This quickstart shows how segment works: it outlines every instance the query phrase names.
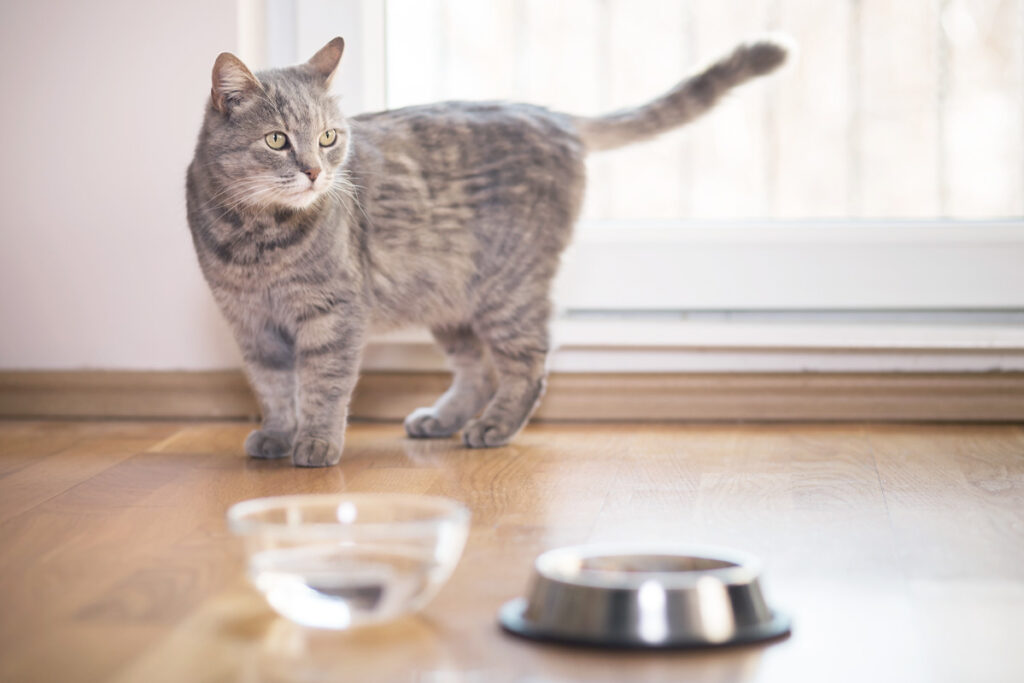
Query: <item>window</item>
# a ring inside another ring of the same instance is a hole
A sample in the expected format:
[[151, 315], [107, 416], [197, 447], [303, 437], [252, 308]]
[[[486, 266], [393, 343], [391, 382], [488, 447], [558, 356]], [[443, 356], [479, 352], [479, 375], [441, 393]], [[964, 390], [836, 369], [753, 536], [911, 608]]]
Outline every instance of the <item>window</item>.
[[336, 84], [347, 112], [443, 99], [519, 99], [587, 115], [643, 102], [667, 89], [693, 66], [717, 56], [741, 39], [778, 28], [800, 45], [800, 58], [788, 71], [743, 88], [705, 119], [653, 142], [593, 157], [583, 220], [560, 281], [557, 299], [569, 311], [976, 310], [1024, 309], [1024, 0], [908, 0], [900, 2], [781, 0], [383, 0], [265, 1], [266, 10], [289, 18], [266, 23], [267, 45], [290, 46], [286, 62], [313, 51], [339, 30], [347, 36], [345, 69]]
[[520, 0], [387, 0], [387, 100], [392, 107], [446, 99], [515, 99], [575, 113], [594, 114], [645, 101], [667, 90], [698, 63], [716, 57], [743, 38], [779, 28], [797, 37], [802, 56], [789, 71], [738, 91], [708, 117], [651, 143], [592, 157], [585, 219], [644, 220], [913, 218], [1003, 218], [1024, 213], [1024, 55], [1019, 2], [1000, 0], [904, 0], [900, 2], [743, 0], [561, 0], [557, 3]]

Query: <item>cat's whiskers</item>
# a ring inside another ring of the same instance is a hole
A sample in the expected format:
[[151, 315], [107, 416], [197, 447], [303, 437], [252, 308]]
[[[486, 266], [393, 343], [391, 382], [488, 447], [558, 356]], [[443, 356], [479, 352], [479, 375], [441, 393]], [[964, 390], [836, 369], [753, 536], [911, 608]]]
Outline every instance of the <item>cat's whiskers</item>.
[[243, 210], [247, 208], [255, 208], [253, 199], [264, 194], [263, 190], [271, 190], [275, 189], [273, 185], [274, 177], [267, 175], [262, 175], [235, 181], [226, 191], [221, 193], [219, 198], [207, 203], [211, 206], [215, 204], [217, 208], [230, 211]]
[[210, 197], [199, 206], [200, 211], [212, 208], [215, 204], [220, 208], [227, 204], [234, 205], [237, 199], [241, 198], [255, 190], [265, 187], [272, 176], [266, 175], [259, 175], [246, 178], [228, 183], [223, 189]]
[[338, 169], [330, 187], [330, 190], [338, 194], [336, 196], [345, 209], [347, 215], [350, 220], [355, 218], [352, 213], [348, 203], [344, 201], [345, 197], [349, 198], [351, 202], [359, 211], [363, 215], [368, 225], [372, 222], [369, 216], [360, 202], [357, 190], [366, 189], [354, 183], [351, 179], [351, 175], [348, 169]]
[[[264, 210], [266, 207], [260, 199], [273, 192], [273, 188], [264, 187], [251, 191], [247, 191], [244, 196], [235, 198], [230, 204], [221, 205], [222, 210], [216, 219], [221, 220], [229, 214], [245, 206], [249, 206], [257, 212]], [[241, 234], [246, 234], [242, 230]]]
[[[235, 194], [238, 188], [236, 183], [232, 183], [227, 185], [220, 190], [209, 197], [197, 208], [201, 209], [205, 209], [222, 200], [226, 197], [230, 198]], [[239, 182], [247, 183], [251, 183], [254, 181], [250, 179]]]

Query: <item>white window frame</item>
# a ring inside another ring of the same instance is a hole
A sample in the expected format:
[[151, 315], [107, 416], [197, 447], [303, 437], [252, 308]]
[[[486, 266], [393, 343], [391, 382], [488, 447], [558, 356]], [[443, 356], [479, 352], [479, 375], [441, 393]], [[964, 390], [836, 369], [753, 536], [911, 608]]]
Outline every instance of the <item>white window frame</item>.
[[[586, 221], [578, 226], [555, 289], [559, 310], [664, 311], [1024, 311], [1024, 219], [994, 221], [932, 220], [768, 221], [716, 222], [660, 221]], [[251, 8], [241, 15], [264, 17], [265, 28], [250, 22], [243, 45], [259, 45], [252, 32], [273, 36], [273, 25], [292, 32], [294, 42], [279, 38], [268, 40], [295, 52], [277, 56], [284, 63], [312, 53], [337, 32], [346, 38], [346, 50], [334, 90], [342, 94], [343, 110], [350, 114], [384, 108], [386, 101], [386, 0], [239, 0]], [[972, 338], [970, 326], [956, 325], [957, 351], [993, 349], [1015, 354], [1013, 362], [991, 362], [991, 358], [921, 366], [920, 358], [903, 363], [909, 369], [1019, 369], [1024, 341], [1018, 331], [982, 326]], [[635, 336], [623, 331], [630, 323], [592, 323], [585, 331], [611, 350], [649, 346], [650, 327], [634, 326]], [[819, 338], [803, 324], [788, 349], [828, 349], [830, 370], [838, 368], [832, 331]], [[915, 340], [924, 333], [929, 352], [941, 349], [947, 322], [926, 329], [920, 325], [896, 346], [904, 351], [923, 346]], [[757, 325], [749, 326], [749, 338], [737, 342], [735, 326], [725, 325], [719, 334], [729, 348], [759, 348]], [[872, 325], [861, 325], [857, 348], [878, 351], [870, 340]], [[703, 349], [716, 347], [714, 327], [705, 326], [699, 335]], [[686, 348], [686, 333], [664, 331], [676, 348]], [[393, 349], [384, 353], [383, 366], [403, 365]], [[429, 343], [425, 335], [401, 338], [400, 345]], [[805, 356], [794, 361], [801, 370], [820, 367]], [[579, 324], [555, 325], [570, 330], [569, 337], [582, 335]], [[419, 359], [411, 364], [420, 369], [440, 363]], [[878, 338], [891, 334], [891, 325], [878, 325]], [[636, 366], [636, 355], [622, 362], [622, 370]], [[851, 369], [879, 369], [859, 362], [848, 364]], [[901, 368], [900, 362], [886, 363], [884, 369]], [[601, 371], [613, 369], [604, 359]]]
[[568, 255], [559, 288], [561, 305], [574, 309], [649, 310], [821, 311], [905, 310], [962, 311], [1024, 309], [1024, 221], [898, 221], [866, 220], [862, 221], [827, 221], [696, 223], [586, 223], [580, 226], [574, 248]]

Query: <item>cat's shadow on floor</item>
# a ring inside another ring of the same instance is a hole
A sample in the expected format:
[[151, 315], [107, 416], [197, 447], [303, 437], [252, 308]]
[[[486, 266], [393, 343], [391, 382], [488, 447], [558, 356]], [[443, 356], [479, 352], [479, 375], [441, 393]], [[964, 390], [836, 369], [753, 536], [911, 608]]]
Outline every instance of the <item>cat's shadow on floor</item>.
[[[493, 458], [511, 459], [520, 455], [524, 448], [514, 443], [502, 447], [483, 449], [470, 448], [464, 445], [459, 434], [448, 438], [418, 439], [407, 437], [401, 427], [396, 427], [394, 433], [370, 438], [357, 436], [346, 443], [340, 463], [341, 467], [351, 466], [392, 467], [447, 468], [463, 464], [467, 461], [479, 462]], [[246, 470], [260, 471], [294, 467], [290, 458], [266, 459], [245, 457]]]
[[495, 457], [507, 459], [517, 456], [521, 450], [514, 443], [502, 447], [482, 449], [478, 448], [470, 448], [464, 445], [460, 435], [447, 438], [431, 439], [417, 439], [405, 437], [398, 440], [398, 446], [403, 452], [404, 458], [415, 466], [435, 468], [456, 465], [468, 459], [474, 461], [486, 460]]

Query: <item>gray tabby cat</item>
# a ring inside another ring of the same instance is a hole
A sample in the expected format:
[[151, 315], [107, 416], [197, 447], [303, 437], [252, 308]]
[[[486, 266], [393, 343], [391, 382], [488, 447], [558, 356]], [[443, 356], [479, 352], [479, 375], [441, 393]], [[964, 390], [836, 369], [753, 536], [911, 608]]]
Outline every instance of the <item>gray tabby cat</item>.
[[418, 408], [404, 422], [410, 437], [448, 437], [461, 430], [465, 445], [475, 448], [505, 445], [523, 427], [544, 391], [549, 340], [550, 286], [579, 210], [584, 188], [584, 158], [588, 152], [611, 149], [656, 136], [706, 113], [729, 89], [775, 69], [786, 59], [786, 49], [770, 40], [746, 44], [647, 105], [594, 118], [573, 116], [526, 104], [447, 102], [344, 118], [328, 88], [343, 53], [343, 39], [335, 38], [303, 65], [253, 74], [234, 56], [224, 52], [215, 61], [211, 96], [187, 181], [188, 217], [201, 268], [241, 347], [249, 379], [259, 399], [264, 422], [244, 441], [247, 454], [260, 459], [290, 456], [296, 466], [334, 465], [341, 456], [349, 402], [368, 330], [411, 324], [427, 326], [450, 360], [454, 375], [451, 387], [432, 407]]

